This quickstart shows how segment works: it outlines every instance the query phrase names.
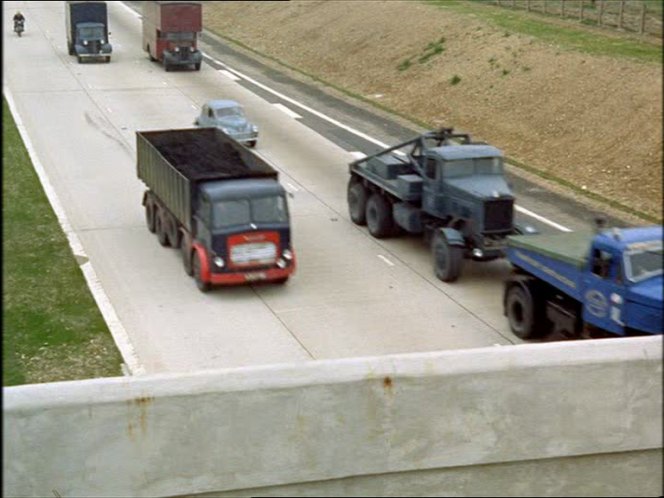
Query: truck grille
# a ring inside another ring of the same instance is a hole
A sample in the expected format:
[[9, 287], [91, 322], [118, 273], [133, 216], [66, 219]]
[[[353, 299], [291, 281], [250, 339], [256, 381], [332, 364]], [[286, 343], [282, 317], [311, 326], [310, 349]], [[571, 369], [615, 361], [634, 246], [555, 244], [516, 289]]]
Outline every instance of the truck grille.
[[484, 221], [484, 232], [509, 231], [512, 229], [513, 215], [513, 199], [497, 199], [495, 200], [490, 200], [485, 202]]
[[276, 259], [277, 251], [276, 244], [269, 242], [260, 242], [258, 243], [252, 243], [240, 244], [232, 246], [230, 252], [230, 261], [235, 265], [267, 265], [274, 264]]

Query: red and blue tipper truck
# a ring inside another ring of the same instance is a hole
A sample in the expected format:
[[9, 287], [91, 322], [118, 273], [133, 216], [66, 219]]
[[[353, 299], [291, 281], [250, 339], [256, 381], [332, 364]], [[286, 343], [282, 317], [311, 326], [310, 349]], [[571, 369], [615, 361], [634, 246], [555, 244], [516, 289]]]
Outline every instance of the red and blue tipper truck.
[[215, 128], [187, 129], [137, 132], [137, 176], [148, 186], [143, 198], [147, 228], [156, 235], [161, 245], [180, 249], [185, 272], [194, 277], [199, 290], [206, 292], [214, 285], [228, 285], [263, 282], [285, 283], [296, 268], [286, 191], [278, 180], [278, 172], [258, 155]]

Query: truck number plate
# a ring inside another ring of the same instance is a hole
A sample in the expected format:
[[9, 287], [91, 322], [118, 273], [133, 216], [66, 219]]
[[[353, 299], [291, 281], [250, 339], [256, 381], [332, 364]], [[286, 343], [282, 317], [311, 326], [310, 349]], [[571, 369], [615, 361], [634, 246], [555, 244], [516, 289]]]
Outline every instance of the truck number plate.
[[247, 273], [245, 276], [246, 281], [253, 281], [262, 280], [266, 278], [266, 276], [265, 272], [250, 272], [252, 273]]

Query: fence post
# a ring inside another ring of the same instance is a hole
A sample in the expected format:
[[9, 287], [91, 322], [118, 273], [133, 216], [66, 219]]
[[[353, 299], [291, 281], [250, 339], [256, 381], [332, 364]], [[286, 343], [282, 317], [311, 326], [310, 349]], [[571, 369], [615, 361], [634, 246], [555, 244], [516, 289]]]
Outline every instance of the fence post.
[[544, 12], [545, 14], [549, 13], [547, 11], [547, 0], [544, 0]]
[[511, 5], [511, 6], [514, 10], [516, 6], [515, 4], [515, 0], [512, 0]]
[[526, 8], [529, 13], [531, 9], [529, 8], [531, 7], [530, 4], [530, 0], [526, 0]]
[[645, 31], [646, 10], [646, 2], [642, 1], [641, 17], [640, 24], [640, 34], [643, 34]]
[[624, 0], [620, 0], [619, 20], [618, 27], [620, 29], [624, 28], [623, 27], [623, 18], [625, 1]]
[[584, 0], [580, 0], [580, 21], [583, 22], [584, 18]]
[[604, 0], [600, 0], [599, 4], [600, 6], [599, 14], [598, 19], [598, 23], [601, 27], [602, 25], [602, 20], [604, 8]]

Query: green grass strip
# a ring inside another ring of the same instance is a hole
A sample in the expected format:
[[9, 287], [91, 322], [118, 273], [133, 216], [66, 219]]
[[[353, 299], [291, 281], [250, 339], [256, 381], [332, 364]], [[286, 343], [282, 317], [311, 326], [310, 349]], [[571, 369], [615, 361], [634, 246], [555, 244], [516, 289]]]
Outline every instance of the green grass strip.
[[601, 34], [581, 27], [577, 28], [571, 25], [575, 20], [568, 20], [569, 27], [562, 26], [558, 23], [547, 22], [545, 15], [539, 15], [520, 10], [516, 10], [465, 0], [422, 0], [426, 3], [461, 14], [474, 16], [507, 31], [531, 36], [543, 42], [555, 44], [563, 49], [573, 50], [596, 55], [627, 58], [643, 62], [662, 64], [662, 45], [639, 41], [629, 37], [621, 36], [617, 33], [612, 36]]
[[122, 375], [121, 368], [122, 358], [87, 286], [84, 278], [40, 183], [5, 100], [3, 97], [3, 268], [3, 382], [5, 386]]

